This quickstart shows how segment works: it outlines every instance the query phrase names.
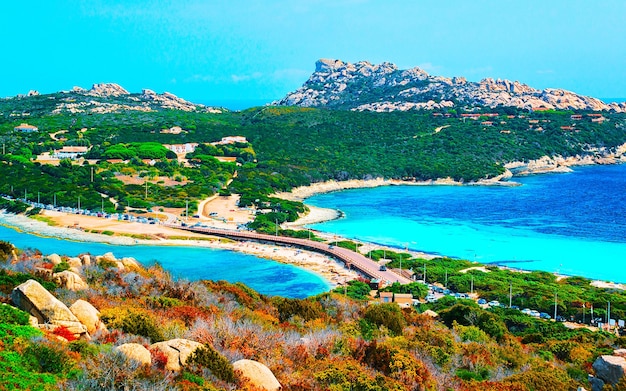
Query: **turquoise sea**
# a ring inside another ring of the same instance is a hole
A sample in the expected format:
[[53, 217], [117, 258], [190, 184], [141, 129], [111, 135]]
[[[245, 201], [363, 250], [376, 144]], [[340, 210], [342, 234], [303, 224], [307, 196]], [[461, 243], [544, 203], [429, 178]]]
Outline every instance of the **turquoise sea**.
[[0, 240], [8, 241], [22, 249], [29, 248], [38, 249], [44, 254], [54, 253], [72, 256], [88, 252], [94, 255], [101, 255], [111, 251], [117, 258], [132, 257], [147, 265], [158, 262], [175, 277], [190, 280], [225, 280], [231, 282], [241, 282], [266, 295], [303, 298], [330, 290], [328, 283], [318, 275], [301, 268], [237, 252], [221, 250], [182, 246], [111, 245], [102, 243], [80, 242], [40, 237], [0, 226]]
[[310, 226], [315, 229], [355, 239], [486, 263], [503, 265], [528, 270], [539, 270], [626, 283], [626, 165], [577, 167], [573, 173], [539, 175], [513, 179], [523, 185], [516, 187], [445, 186], [399, 186], [351, 190], [314, 196], [305, 202], [316, 206], [339, 209], [345, 214], [345, 218]]

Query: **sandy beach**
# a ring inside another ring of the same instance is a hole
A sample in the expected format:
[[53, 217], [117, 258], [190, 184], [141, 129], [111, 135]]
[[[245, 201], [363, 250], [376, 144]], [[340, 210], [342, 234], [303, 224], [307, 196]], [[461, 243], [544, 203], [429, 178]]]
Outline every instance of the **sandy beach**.
[[[246, 241], [241, 242], [192, 233], [185, 231], [154, 225], [116, 221], [94, 217], [46, 211], [45, 216], [55, 222], [56, 226], [52, 226], [44, 222], [32, 219], [25, 216], [0, 213], [0, 225], [17, 229], [21, 231], [38, 235], [76, 241], [99, 242], [120, 245], [159, 245], [194, 246], [237, 251], [280, 262], [305, 268], [321, 276], [333, 287], [343, 284], [348, 281], [358, 278], [358, 274], [343, 267], [341, 263], [327, 256], [313, 252], [293, 248], [270, 245]], [[106, 230], [116, 233], [112, 236], [86, 232], [90, 230]], [[137, 236], [151, 235], [153, 239], [142, 239]]]

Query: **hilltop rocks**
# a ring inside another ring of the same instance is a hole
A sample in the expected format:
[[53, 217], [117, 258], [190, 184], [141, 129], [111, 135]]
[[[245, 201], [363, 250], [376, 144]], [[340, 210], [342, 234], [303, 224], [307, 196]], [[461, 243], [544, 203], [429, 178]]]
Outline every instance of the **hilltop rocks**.
[[50, 261], [53, 265], [57, 265], [61, 263], [62, 262], [62, 258], [57, 254], [53, 254], [55, 253], [51, 254], [46, 257], [48, 261]]
[[87, 283], [85, 283], [79, 275], [72, 271], [66, 270], [61, 272], [53, 274], [53, 280], [62, 287], [72, 291], [76, 291], [87, 290], [89, 287]]
[[169, 341], [159, 342], [151, 345], [151, 349], [157, 349], [163, 352], [167, 357], [166, 369], [174, 371], [180, 371], [182, 366], [184, 365], [191, 354], [198, 348], [204, 346], [200, 343], [185, 339], [174, 339]]
[[123, 271], [128, 269], [131, 270], [136, 270], [141, 268], [140, 264], [133, 258], [129, 257], [118, 259], [115, 257], [113, 253], [109, 252], [101, 256], [96, 256], [95, 259], [96, 263], [107, 267], [112, 266], [116, 267], [118, 270]]
[[268, 367], [263, 364], [253, 360], [243, 359], [233, 363], [233, 368], [237, 371], [241, 371], [242, 377], [247, 378], [250, 384], [258, 388], [264, 389], [268, 391], [278, 391], [282, 389], [282, 387], [274, 375]]
[[129, 95], [129, 92], [119, 85], [114, 83], [102, 83], [98, 84], [93, 84], [92, 88], [85, 93], [88, 95], [100, 97], [118, 97], [124, 95]]
[[67, 306], [57, 299], [35, 280], [28, 280], [14, 289], [11, 296], [13, 303], [20, 309], [36, 317], [40, 324], [48, 324], [52, 326], [63, 326], [67, 327], [69, 331], [78, 336], [88, 336], [87, 329], [67, 307]]
[[150, 351], [142, 345], [135, 343], [127, 343], [116, 347], [116, 351], [117, 350], [121, 353], [128, 359], [136, 361], [143, 365], [151, 366], [152, 360]]
[[478, 82], [469, 82], [463, 77], [448, 78], [437, 76], [431, 76], [420, 68], [405, 70], [399, 70], [396, 65], [387, 62], [377, 65], [364, 61], [353, 64], [339, 60], [321, 59], [316, 62], [315, 71], [302, 87], [273, 104], [312, 107], [324, 106], [350, 109], [360, 111], [402, 111], [419, 109], [434, 110], [460, 105], [472, 106], [477, 104], [490, 107], [509, 106], [525, 109], [535, 108], [607, 111], [626, 112], [626, 103], [615, 103], [607, 104], [595, 98], [583, 96], [561, 89], [552, 89], [538, 90], [517, 81], [486, 78]]
[[187, 111], [193, 111], [197, 109], [197, 105], [180, 98], [175, 95], [168, 92], [164, 92], [163, 94], [158, 94], [153, 91], [149, 89], [144, 89], [141, 94], [140, 98], [147, 101], [151, 103], [157, 104], [162, 107], [172, 109]]
[[76, 317], [82, 324], [86, 326], [87, 330], [90, 334], [94, 334], [98, 332], [105, 332], [108, 330], [104, 324], [100, 319], [100, 312], [88, 302], [80, 299], [73, 304], [68, 308]]

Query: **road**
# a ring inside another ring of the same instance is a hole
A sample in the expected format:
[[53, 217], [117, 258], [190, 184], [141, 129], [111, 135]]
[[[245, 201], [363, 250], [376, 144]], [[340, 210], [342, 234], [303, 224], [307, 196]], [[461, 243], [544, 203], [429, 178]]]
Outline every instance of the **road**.
[[163, 224], [166, 226], [198, 233], [241, 240], [242, 239], [274, 243], [280, 245], [289, 245], [329, 255], [343, 262], [347, 267], [352, 268], [371, 278], [375, 278], [388, 283], [398, 282], [402, 284], [407, 284], [413, 281], [391, 270], [380, 271], [378, 263], [356, 252], [340, 247], [318, 242], [312, 240], [262, 234], [248, 231], [240, 231], [210, 228], [192, 227], [184, 227], [179, 225], [169, 224]]

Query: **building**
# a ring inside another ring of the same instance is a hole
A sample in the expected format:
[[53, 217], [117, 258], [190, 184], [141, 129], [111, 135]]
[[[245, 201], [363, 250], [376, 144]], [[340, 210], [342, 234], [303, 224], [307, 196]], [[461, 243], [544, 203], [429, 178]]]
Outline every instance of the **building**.
[[380, 295], [380, 301], [383, 303], [392, 303], [393, 301], [394, 293], [392, 292], [380, 292], [379, 297]]
[[197, 143], [187, 143], [183, 144], [163, 144], [164, 147], [177, 154], [183, 154], [190, 153], [194, 152], [196, 148], [199, 144]]
[[413, 304], [413, 298], [412, 294], [408, 293], [408, 294], [397, 293], [395, 294], [394, 295], [394, 302], [398, 304], [401, 308], [410, 308]]
[[245, 137], [241, 136], [229, 136], [227, 137], [223, 137], [220, 141], [212, 143], [214, 145], [222, 145], [240, 143], [247, 143], [247, 139]]
[[14, 131], [26, 133], [36, 132], [39, 130], [36, 126], [30, 125], [26, 123], [23, 123], [18, 126], [14, 127]]
[[89, 147], [81, 146], [65, 146], [58, 150], [55, 150], [53, 156], [58, 159], [69, 159], [73, 160], [83, 155], [89, 151]]

